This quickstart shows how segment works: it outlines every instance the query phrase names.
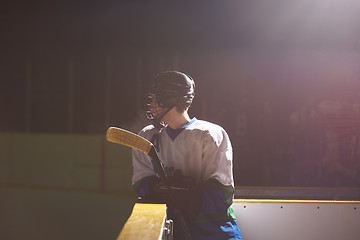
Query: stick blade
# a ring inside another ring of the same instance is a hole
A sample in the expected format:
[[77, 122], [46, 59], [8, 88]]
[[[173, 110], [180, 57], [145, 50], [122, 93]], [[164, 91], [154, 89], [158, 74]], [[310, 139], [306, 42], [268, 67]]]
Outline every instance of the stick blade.
[[138, 135], [126, 130], [120, 128], [114, 127], [109, 127], [106, 133], [106, 139], [111, 142], [127, 146], [133, 148], [137, 149], [147, 154], [149, 153], [152, 147], [153, 146], [151, 142], [144, 138]]

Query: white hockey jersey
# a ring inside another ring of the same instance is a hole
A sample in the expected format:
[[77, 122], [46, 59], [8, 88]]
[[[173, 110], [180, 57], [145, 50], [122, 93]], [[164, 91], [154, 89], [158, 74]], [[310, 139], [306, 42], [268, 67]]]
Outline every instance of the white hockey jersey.
[[[234, 186], [232, 167], [232, 148], [230, 140], [225, 130], [218, 125], [205, 121], [194, 118], [180, 129], [173, 130], [168, 127], [164, 128], [159, 131], [150, 125], [141, 130], [139, 134], [152, 142], [157, 150], [160, 160], [170, 176], [176, 172], [180, 172], [181, 175], [194, 178], [199, 183], [203, 183], [211, 178], [218, 180], [222, 184], [226, 186]], [[132, 183], [133, 185], [144, 178], [155, 174], [150, 157], [138, 150], [133, 149], [133, 174]]]

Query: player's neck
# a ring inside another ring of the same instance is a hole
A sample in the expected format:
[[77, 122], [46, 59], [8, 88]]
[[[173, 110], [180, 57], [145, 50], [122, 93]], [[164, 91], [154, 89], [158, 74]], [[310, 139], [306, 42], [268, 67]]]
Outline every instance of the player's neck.
[[164, 119], [170, 128], [174, 129], [178, 129], [185, 125], [185, 124], [189, 123], [191, 119], [190, 118], [187, 111], [180, 113], [174, 108], [168, 112], [165, 116]]

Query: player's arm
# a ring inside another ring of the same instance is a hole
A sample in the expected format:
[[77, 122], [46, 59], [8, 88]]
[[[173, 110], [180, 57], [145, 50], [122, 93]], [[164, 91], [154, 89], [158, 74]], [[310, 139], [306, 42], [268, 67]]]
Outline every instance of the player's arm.
[[198, 215], [213, 214], [217, 214], [229, 216], [227, 215], [232, 215], [229, 208], [233, 204], [234, 188], [232, 185], [225, 185], [220, 182], [215, 178], [211, 178], [201, 185], [201, 191], [203, 198], [202, 204]]
[[133, 148], [132, 154], [133, 160], [133, 188], [139, 197], [147, 200], [166, 203], [177, 207], [177, 208], [189, 210], [198, 212], [201, 203], [201, 195], [197, 185], [193, 178], [182, 176], [171, 176], [166, 178], [166, 182], [162, 181], [156, 174], [149, 156]]
[[156, 174], [152, 165], [150, 157], [140, 151], [133, 149], [132, 152], [133, 175], [132, 178], [132, 187], [139, 197], [144, 198], [150, 195], [150, 185], [152, 181], [152, 179], [156, 178]]
[[134, 189], [137, 193], [142, 199], [152, 201], [165, 203], [169, 205], [185, 211], [189, 211], [197, 214], [199, 211], [202, 204], [202, 196], [201, 191], [199, 187], [193, 178], [181, 176], [172, 176], [168, 177], [167, 183], [163, 183], [157, 176], [149, 176], [142, 179], [133, 185]]
[[230, 215], [232, 218], [231, 208], [229, 208], [233, 202], [234, 190], [233, 184], [232, 163], [232, 147], [228, 135], [224, 130], [220, 128], [216, 135], [211, 135], [209, 134], [204, 144], [204, 163], [205, 168], [204, 173], [205, 181], [201, 186], [201, 190], [203, 197], [203, 201], [199, 215], [210, 214]]

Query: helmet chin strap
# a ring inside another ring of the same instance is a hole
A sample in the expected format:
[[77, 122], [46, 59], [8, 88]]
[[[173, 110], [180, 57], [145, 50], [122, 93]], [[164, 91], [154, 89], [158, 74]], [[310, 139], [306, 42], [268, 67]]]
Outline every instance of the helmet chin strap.
[[160, 129], [161, 129], [167, 126], [166, 122], [160, 120], [174, 107], [176, 106], [171, 106], [173, 107], [170, 107], [166, 109], [164, 109], [164, 111], [159, 114], [156, 118], [154, 117], [151, 121], [155, 128]]

